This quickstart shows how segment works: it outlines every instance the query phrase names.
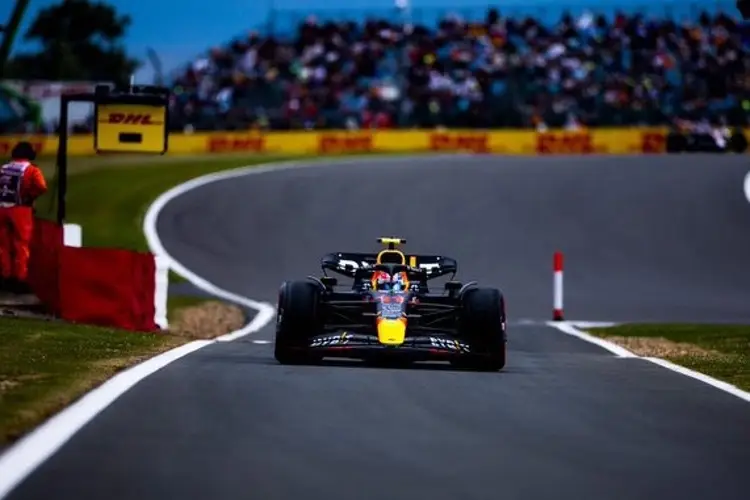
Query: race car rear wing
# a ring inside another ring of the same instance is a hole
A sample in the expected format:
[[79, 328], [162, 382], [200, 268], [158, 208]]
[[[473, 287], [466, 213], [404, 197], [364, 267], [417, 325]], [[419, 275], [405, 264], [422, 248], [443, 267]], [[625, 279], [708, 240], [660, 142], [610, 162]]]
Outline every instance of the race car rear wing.
[[[362, 270], [375, 269], [377, 262], [377, 254], [371, 253], [332, 253], [324, 256], [321, 260], [321, 266], [324, 272], [328, 270], [353, 278], [361, 274]], [[406, 255], [406, 263], [413, 271], [422, 274], [425, 279], [433, 279], [450, 274], [456, 275], [457, 269], [457, 261], [449, 257], [437, 255]]]

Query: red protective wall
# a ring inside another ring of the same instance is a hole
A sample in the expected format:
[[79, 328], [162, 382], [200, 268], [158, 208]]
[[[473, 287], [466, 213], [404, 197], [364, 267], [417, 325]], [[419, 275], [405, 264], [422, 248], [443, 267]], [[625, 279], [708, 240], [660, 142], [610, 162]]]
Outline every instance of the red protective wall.
[[65, 247], [63, 243], [63, 228], [52, 222], [38, 219], [36, 223], [29, 267], [29, 280], [33, 291], [49, 311], [67, 321], [120, 328], [137, 331], [150, 331], [159, 330], [154, 320], [155, 316], [154, 296], [155, 292], [155, 262], [152, 254], [117, 249]]
[[154, 321], [155, 310], [154, 299], [155, 264], [152, 255], [117, 249], [62, 247], [59, 275], [61, 298], [61, 317], [68, 321], [106, 326], [114, 326], [128, 330], [149, 331], [158, 329]]
[[62, 227], [51, 221], [35, 218], [34, 228], [31, 246], [28, 271], [28, 279], [31, 289], [40, 300], [50, 314], [60, 316], [59, 264], [60, 252], [63, 247], [63, 231]]

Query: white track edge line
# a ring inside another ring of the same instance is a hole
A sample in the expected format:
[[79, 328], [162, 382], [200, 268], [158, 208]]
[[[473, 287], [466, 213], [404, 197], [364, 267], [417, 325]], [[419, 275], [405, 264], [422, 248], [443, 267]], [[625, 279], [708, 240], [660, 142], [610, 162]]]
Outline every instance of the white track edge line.
[[241, 329], [211, 340], [194, 341], [165, 352], [120, 372], [41, 424], [0, 454], [0, 499], [4, 498], [41, 465], [53, 455], [82, 428], [122, 395], [146, 377], [182, 357], [216, 342], [232, 341], [262, 329], [275, 316], [275, 307], [270, 304], [249, 299], [222, 289], [195, 274], [173, 258], [167, 253], [157, 233], [156, 224], [160, 212], [167, 203], [188, 192], [216, 181], [292, 168], [332, 166], [370, 160], [381, 162], [417, 161], [446, 156], [458, 158], [474, 155], [468, 154], [428, 154], [381, 157], [371, 155], [351, 156], [342, 159], [328, 158], [317, 160], [270, 161], [249, 166], [239, 167], [198, 177], [185, 182], [161, 194], [149, 207], [143, 221], [143, 229], [149, 248], [153, 254], [166, 260], [171, 270], [185, 278], [195, 286], [213, 295], [258, 311], [254, 318]]
[[[623, 358], [638, 359], [650, 362], [674, 372], [697, 380], [745, 401], [750, 403], [750, 392], [745, 391], [733, 385], [700, 372], [695, 371], [685, 367], [660, 358], [640, 356], [614, 343], [592, 335], [574, 326], [574, 322], [565, 321], [561, 322], [548, 321], [547, 325], [567, 334], [597, 345], [609, 351], [619, 358]], [[579, 323], [587, 324], [584, 321]]]
[[723, 391], [733, 395], [745, 401], [750, 402], [750, 393], [743, 390], [733, 385], [710, 376], [660, 358], [648, 357], [641, 357], [645, 360], [681, 374], [688, 377], [692, 378], [712, 386]]
[[548, 321], [547, 325], [556, 329], [564, 333], [578, 338], [585, 341], [596, 345], [606, 350], [620, 358], [634, 358], [638, 356], [632, 352], [616, 344], [594, 336], [584, 331], [577, 328], [569, 321]]

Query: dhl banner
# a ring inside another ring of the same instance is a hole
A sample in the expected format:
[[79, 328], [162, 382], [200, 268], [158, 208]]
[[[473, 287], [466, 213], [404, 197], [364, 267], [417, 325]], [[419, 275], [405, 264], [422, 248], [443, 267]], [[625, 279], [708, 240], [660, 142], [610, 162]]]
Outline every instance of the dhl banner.
[[[190, 155], [236, 153], [282, 155], [316, 155], [359, 154], [375, 152], [405, 153], [410, 152], [464, 152], [482, 154], [530, 155], [587, 154], [657, 154], [666, 152], [666, 129], [658, 128], [636, 129], [601, 129], [577, 131], [561, 131], [537, 132], [533, 131], [421, 130], [285, 132], [222, 132], [195, 134], [170, 134], [168, 155]], [[7, 157], [15, 144], [20, 140], [30, 141], [40, 157], [56, 155], [58, 140], [56, 136], [0, 136], [0, 157]], [[68, 155], [73, 156], [95, 155], [93, 136], [72, 135], [68, 141]]]
[[110, 104], [96, 104], [96, 121], [94, 135], [94, 145], [97, 152], [120, 153], [140, 152], [162, 154], [167, 150], [167, 111], [165, 107], [156, 105]]

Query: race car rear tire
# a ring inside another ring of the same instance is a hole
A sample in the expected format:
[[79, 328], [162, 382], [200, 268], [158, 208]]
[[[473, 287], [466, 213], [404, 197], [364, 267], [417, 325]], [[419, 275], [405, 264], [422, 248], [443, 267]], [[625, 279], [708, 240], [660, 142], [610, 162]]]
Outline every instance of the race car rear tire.
[[499, 290], [492, 288], [473, 288], [465, 292], [461, 299], [462, 303], [462, 315], [460, 329], [460, 336], [467, 340], [470, 346], [471, 354], [453, 364], [471, 369], [483, 371], [498, 371], [503, 369], [506, 363], [506, 350], [507, 340], [505, 306], [504, 296]]
[[275, 339], [274, 355], [277, 361], [282, 364], [302, 364], [314, 362], [319, 359], [307, 350], [310, 337], [318, 334], [321, 326], [320, 301], [320, 288], [314, 283], [303, 281], [284, 282], [279, 292], [279, 300], [277, 308], [277, 319]]

